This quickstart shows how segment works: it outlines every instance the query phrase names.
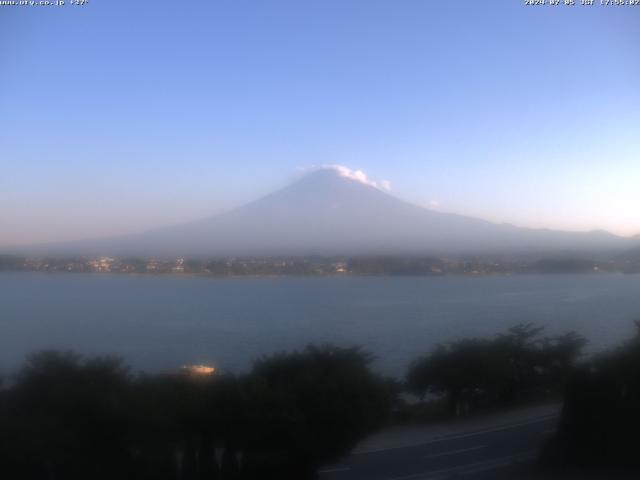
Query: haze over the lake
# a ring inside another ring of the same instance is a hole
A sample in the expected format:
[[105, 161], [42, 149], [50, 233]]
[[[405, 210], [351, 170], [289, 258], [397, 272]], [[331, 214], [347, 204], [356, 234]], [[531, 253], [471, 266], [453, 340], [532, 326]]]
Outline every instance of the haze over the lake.
[[0, 246], [118, 235], [204, 218], [248, 202], [281, 187], [312, 165], [345, 165], [403, 199], [428, 208], [523, 226], [585, 231], [599, 228], [624, 236], [640, 234], [640, 159], [639, 16], [634, 8], [526, 8], [519, 2], [425, 2], [344, 2], [202, 2], [179, 4], [174, 1], [132, 2], [113, 0], [75, 9], [4, 8], [0, 22], [0, 41], [9, 46], [0, 57], [2, 76], [0, 128]]

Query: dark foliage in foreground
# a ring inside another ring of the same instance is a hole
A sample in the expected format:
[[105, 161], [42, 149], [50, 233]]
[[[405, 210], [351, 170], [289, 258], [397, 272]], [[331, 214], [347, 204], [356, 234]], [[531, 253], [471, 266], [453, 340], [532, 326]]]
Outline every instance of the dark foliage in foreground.
[[547, 446], [544, 457], [553, 466], [571, 468], [579, 467], [591, 472], [605, 472], [611, 476], [616, 471], [620, 473], [640, 472], [640, 457], [638, 453], [638, 432], [640, 428], [640, 322], [636, 322], [638, 329], [635, 337], [620, 347], [596, 357], [573, 374], [569, 381], [563, 409], [556, 436]]
[[566, 380], [586, 341], [574, 332], [554, 337], [541, 337], [542, 329], [528, 324], [521, 324], [509, 329], [507, 333], [492, 339], [464, 339], [445, 345], [439, 345], [429, 354], [413, 362], [407, 373], [407, 389], [421, 397], [428, 393], [444, 396], [448, 399], [450, 414], [460, 415], [482, 407], [502, 406], [561, 395]]
[[242, 377], [216, 375], [202, 378], [177, 375], [132, 376], [122, 361], [112, 358], [85, 359], [72, 353], [42, 352], [30, 357], [9, 389], [0, 390], [0, 466], [3, 478], [68, 480], [81, 479], [299, 479], [314, 478], [318, 465], [338, 458], [348, 452], [358, 440], [378, 428], [390, 412], [393, 394], [388, 382], [372, 374], [369, 368], [369, 357], [359, 350], [327, 346], [308, 348], [304, 351], [266, 357], [257, 361], [251, 373]]

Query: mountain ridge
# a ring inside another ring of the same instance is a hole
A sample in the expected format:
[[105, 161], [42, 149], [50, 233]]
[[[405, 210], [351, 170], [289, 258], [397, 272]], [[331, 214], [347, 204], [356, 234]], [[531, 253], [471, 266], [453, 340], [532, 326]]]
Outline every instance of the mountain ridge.
[[22, 251], [45, 251], [52, 254], [70, 253], [80, 255], [97, 254], [101, 255], [190, 256], [390, 254], [427, 254], [432, 255], [555, 252], [595, 252], [624, 249], [639, 244], [630, 239], [599, 230], [591, 232], [572, 232], [547, 229], [529, 229], [506, 224], [497, 224], [477, 218], [432, 210], [409, 203], [361, 181], [347, 177], [332, 169], [319, 169], [285, 187], [230, 211], [185, 224], [163, 227], [136, 234], [21, 248]]

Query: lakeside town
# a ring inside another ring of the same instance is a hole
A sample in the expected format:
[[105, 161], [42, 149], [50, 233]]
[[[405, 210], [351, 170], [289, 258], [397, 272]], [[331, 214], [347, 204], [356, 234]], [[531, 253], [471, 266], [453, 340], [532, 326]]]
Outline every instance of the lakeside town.
[[377, 275], [404, 275], [427, 276], [460, 275], [472, 276], [538, 273], [640, 273], [640, 258], [627, 257], [599, 260], [583, 258], [503, 258], [475, 257], [455, 258], [376, 256], [337, 257], [236, 257], [205, 259], [192, 259], [180, 257], [171, 259], [144, 258], [87, 257], [67, 258], [35, 258], [6, 255], [0, 255], [0, 271], [142, 274], [181, 274], [223, 276], [288, 276]]

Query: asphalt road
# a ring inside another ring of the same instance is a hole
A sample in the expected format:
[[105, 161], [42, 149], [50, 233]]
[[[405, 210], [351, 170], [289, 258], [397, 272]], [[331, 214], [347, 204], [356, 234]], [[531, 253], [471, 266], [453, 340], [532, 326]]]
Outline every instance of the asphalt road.
[[435, 480], [456, 478], [475, 479], [518, 479], [526, 477], [535, 470], [535, 463], [542, 441], [553, 433], [557, 420], [557, 414], [553, 413], [508, 424], [502, 424], [430, 439], [421, 443], [419, 441], [409, 446], [392, 447], [353, 454], [341, 463], [323, 468], [319, 472], [320, 480]]

